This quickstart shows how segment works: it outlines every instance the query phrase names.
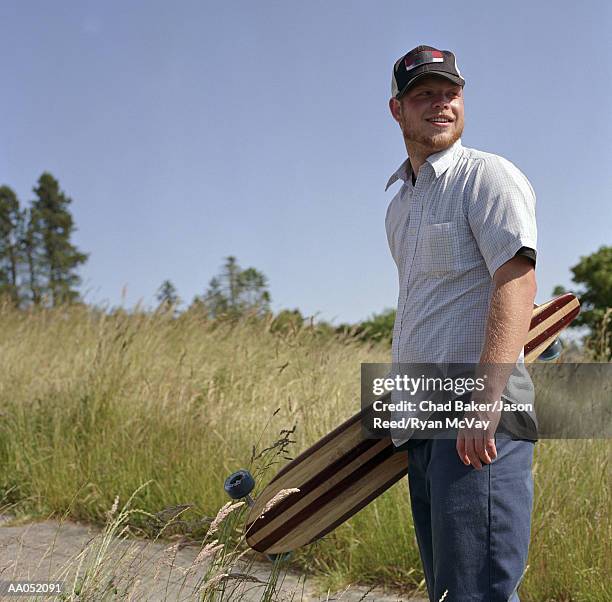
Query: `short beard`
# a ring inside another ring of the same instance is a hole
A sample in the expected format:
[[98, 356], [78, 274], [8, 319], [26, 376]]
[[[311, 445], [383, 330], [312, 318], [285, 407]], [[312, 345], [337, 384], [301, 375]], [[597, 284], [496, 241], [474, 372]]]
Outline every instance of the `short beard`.
[[414, 134], [402, 126], [403, 137], [407, 145], [417, 145], [421, 147], [426, 151], [431, 154], [442, 151], [451, 146], [460, 138], [463, 132], [464, 124], [460, 123], [458, 127], [454, 128], [452, 136], [450, 138], [443, 132], [429, 136], [421, 134]]

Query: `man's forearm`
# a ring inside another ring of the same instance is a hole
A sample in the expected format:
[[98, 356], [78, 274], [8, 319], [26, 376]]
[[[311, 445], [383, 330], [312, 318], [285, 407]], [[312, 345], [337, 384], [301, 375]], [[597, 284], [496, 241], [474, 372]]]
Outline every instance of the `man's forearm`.
[[[499, 401], [521, 351], [528, 333], [536, 290], [535, 276], [532, 264], [528, 259], [519, 256], [508, 261], [494, 273], [494, 288], [487, 320], [485, 338], [478, 369], [479, 376], [486, 376], [486, 385], [484, 390], [473, 394], [474, 401], [489, 403]], [[482, 414], [476, 413], [476, 417], [486, 419], [488, 425], [485, 431], [475, 431], [468, 429], [459, 429], [456, 448], [461, 461], [480, 470], [483, 464], [490, 464], [497, 456], [495, 433], [501, 417], [501, 412], [497, 410]]]
[[490, 401], [499, 399], [526, 340], [532, 315], [536, 288], [534, 269], [530, 261], [522, 257], [516, 257], [499, 268], [494, 277], [494, 288], [487, 320], [484, 343], [480, 359], [480, 365], [490, 376], [486, 394]]

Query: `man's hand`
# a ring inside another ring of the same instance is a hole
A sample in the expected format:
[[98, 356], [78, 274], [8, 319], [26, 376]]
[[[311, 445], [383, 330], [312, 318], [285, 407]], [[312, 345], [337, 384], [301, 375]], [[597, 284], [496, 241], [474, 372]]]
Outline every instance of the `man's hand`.
[[[479, 392], [476, 402], [490, 404], [500, 399], [525, 342], [530, 324], [536, 290], [535, 272], [531, 260], [521, 256], [516, 256], [501, 266], [493, 276], [494, 289], [488, 314], [484, 344], [479, 366], [479, 373], [487, 375], [487, 385], [484, 392]], [[501, 417], [501, 411], [476, 416], [478, 420], [491, 420], [488, 429], [462, 429], [458, 432], [456, 449], [461, 461], [478, 469], [482, 469], [482, 464], [489, 464], [496, 458], [495, 433]]]
[[478, 469], [482, 469], [482, 463], [489, 464], [497, 457], [497, 452], [495, 444], [495, 433], [501, 417], [501, 410], [498, 406], [499, 402], [487, 402], [490, 409], [486, 411], [466, 412], [464, 418], [474, 418], [478, 421], [489, 423], [486, 429], [476, 427], [461, 429], [458, 434], [456, 447], [460, 458], [465, 465], [471, 465]]

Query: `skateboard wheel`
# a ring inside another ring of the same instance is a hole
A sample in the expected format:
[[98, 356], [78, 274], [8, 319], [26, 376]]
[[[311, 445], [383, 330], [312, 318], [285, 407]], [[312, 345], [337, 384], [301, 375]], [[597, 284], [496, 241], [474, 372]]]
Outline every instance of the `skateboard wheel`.
[[254, 488], [255, 484], [255, 481], [251, 474], [248, 470], [241, 469], [227, 477], [224, 486], [226, 493], [233, 499], [240, 499], [249, 495]]
[[271, 554], [267, 554], [265, 555], [268, 560], [273, 563], [280, 562], [285, 562], [291, 558], [292, 554], [292, 552], [284, 552], [286, 553]]
[[559, 357], [563, 349], [562, 343], [559, 339], [555, 339], [551, 345], [542, 352], [538, 358], [541, 361], [553, 361]]

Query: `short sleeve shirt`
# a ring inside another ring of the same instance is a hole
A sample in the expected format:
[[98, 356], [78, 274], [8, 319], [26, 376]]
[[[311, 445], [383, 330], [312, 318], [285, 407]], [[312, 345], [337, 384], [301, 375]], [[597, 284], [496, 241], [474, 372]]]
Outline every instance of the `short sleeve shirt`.
[[[463, 147], [460, 140], [448, 149], [430, 156], [420, 168], [416, 182], [413, 187], [410, 161], [406, 160], [388, 181], [387, 188], [399, 179], [403, 184], [390, 203], [386, 216], [386, 228], [389, 247], [398, 269], [399, 293], [392, 348], [393, 363], [476, 364], [479, 360], [484, 342], [486, 324], [496, 270], [525, 247], [537, 251], [534, 191], [526, 177], [509, 161], [497, 155]], [[522, 354], [502, 396], [525, 402], [533, 401], [533, 385], [522, 364]], [[413, 433], [405, 430], [391, 435], [394, 443], [400, 445], [408, 441]], [[537, 425], [535, 413], [531, 411], [527, 413]]]
[[386, 216], [386, 229], [389, 246], [398, 271], [399, 291], [392, 349], [393, 362], [420, 363], [478, 363], [483, 345], [486, 322], [493, 286], [493, 276], [497, 269], [514, 256], [523, 247], [537, 249], [535, 194], [525, 175], [509, 161], [497, 155], [464, 147], [459, 139], [455, 144], [443, 151], [429, 156], [419, 170], [416, 183], [413, 187], [410, 161], [406, 160], [388, 181], [387, 188], [399, 179], [404, 182], [389, 204]]

